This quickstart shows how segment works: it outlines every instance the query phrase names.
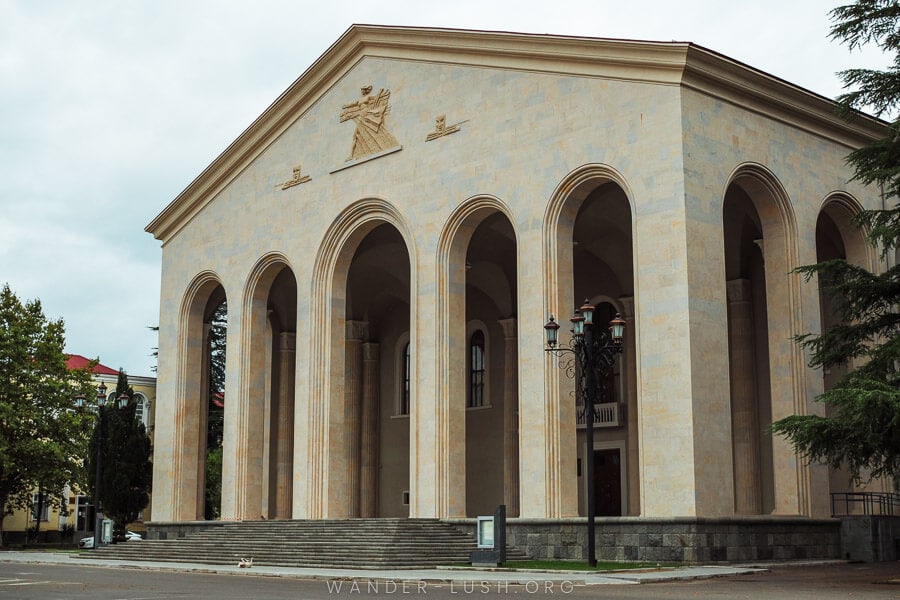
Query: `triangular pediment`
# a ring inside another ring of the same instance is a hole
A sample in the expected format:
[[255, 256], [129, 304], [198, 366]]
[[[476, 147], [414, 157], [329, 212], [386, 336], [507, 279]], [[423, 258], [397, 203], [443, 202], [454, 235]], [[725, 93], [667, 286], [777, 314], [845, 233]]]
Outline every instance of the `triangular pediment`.
[[[430, 28], [353, 25], [282, 94], [253, 123], [145, 228], [164, 244], [183, 227], [214, 197], [341, 81], [361, 61], [370, 58], [521, 71], [687, 87], [765, 114], [852, 147], [875, 136], [882, 125], [867, 117], [848, 123], [837, 118], [832, 101], [689, 42], [657, 42]], [[283, 183], [290, 185], [303, 183], [304, 174], [296, 170], [292, 179], [288, 172]]]

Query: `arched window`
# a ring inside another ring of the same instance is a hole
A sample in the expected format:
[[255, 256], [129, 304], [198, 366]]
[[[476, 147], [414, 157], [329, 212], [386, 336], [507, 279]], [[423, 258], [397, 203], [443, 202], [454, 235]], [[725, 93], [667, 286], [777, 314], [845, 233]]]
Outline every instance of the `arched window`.
[[147, 402], [145, 396], [137, 392], [134, 396], [133, 400], [135, 404], [135, 417], [137, 421], [147, 426]]
[[468, 407], [481, 407], [485, 405], [485, 338], [482, 330], [476, 330], [472, 335], [470, 339], [469, 366], [469, 384]]
[[410, 411], [410, 397], [411, 367], [410, 344], [408, 341], [404, 347], [402, 355], [402, 380], [400, 383], [401, 394], [400, 399], [399, 414], [404, 415], [408, 415]]

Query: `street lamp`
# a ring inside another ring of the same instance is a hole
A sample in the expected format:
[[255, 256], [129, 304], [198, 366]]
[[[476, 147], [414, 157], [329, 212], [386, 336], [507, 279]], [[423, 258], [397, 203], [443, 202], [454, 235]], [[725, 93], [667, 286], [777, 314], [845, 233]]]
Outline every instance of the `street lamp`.
[[[95, 512], [93, 546], [94, 550], [100, 546], [102, 521], [100, 507], [100, 494], [102, 466], [102, 448], [104, 439], [103, 420], [103, 410], [107, 402], [107, 386], [102, 381], [97, 389], [96, 401], [97, 413], [97, 441], [95, 475], [95, 481], [93, 493], [93, 501]], [[120, 409], [126, 407], [131, 400], [127, 394], [123, 392], [117, 398], [116, 406]], [[86, 402], [84, 394], [79, 394], [75, 397], [77, 409], [84, 409]]]
[[608, 331], [595, 331], [594, 315], [595, 307], [586, 299], [584, 303], [570, 319], [573, 335], [567, 347], [558, 347], [558, 335], [559, 325], [552, 314], [544, 326], [546, 346], [545, 350], [560, 358], [566, 353], [574, 354], [575, 368], [567, 367], [567, 371], [576, 381], [576, 386], [582, 393], [585, 414], [587, 454], [586, 482], [587, 494], [587, 519], [588, 565], [594, 568], [597, 564], [595, 549], [594, 450], [593, 430], [595, 415], [594, 405], [598, 397], [597, 372], [604, 376], [609, 374], [615, 363], [616, 356], [622, 352], [625, 322], [618, 313], [609, 323]]
[[99, 548], [101, 538], [100, 531], [102, 522], [100, 508], [101, 467], [103, 438], [103, 411], [107, 398], [107, 386], [102, 381], [98, 388], [96, 400], [97, 400], [97, 416], [98, 420], [96, 464], [94, 492], [95, 520], [93, 549]]

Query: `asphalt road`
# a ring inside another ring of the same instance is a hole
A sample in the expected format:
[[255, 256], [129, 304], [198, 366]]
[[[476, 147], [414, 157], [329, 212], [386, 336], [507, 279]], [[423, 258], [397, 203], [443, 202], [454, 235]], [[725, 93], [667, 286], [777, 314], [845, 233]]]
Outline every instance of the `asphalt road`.
[[183, 599], [242, 600], [248, 599], [277, 600], [354, 598], [359, 596], [397, 598], [428, 597], [446, 600], [470, 597], [548, 597], [608, 599], [741, 599], [784, 600], [881, 599], [900, 598], [900, 563], [774, 567], [769, 572], [698, 580], [622, 585], [569, 586], [559, 582], [543, 582], [537, 573], [533, 583], [526, 585], [482, 584], [477, 581], [448, 583], [372, 581], [351, 579], [326, 581], [278, 577], [260, 577], [249, 571], [238, 574], [209, 574], [127, 568], [13, 563], [0, 563], [0, 598], [14, 600], [179, 600]]

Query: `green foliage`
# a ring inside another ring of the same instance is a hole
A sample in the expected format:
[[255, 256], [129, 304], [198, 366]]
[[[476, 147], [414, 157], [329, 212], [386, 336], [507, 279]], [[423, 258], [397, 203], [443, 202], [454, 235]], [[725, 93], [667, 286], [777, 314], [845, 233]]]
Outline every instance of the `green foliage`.
[[[828, 369], [838, 366], [850, 367], [840, 382], [816, 399], [830, 407], [827, 416], [794, 415], [775, 422], [772, 431], [787, 436], [797, 451], [810, 460], [824, 462], [835, 468], [845, 466], [854, 478], [900, 475], [900, 318], [900, 267], [895, 266], [877, 274], [842, 260], [830, 260], [798, 269], [809, 279], [817, 276], [821, 289], [831, 300], [839, 323], [820, 335], [802, 335], [797, 339], [811, 354], [810, 366]], [[838, 98], [843, 113], [852, 119], [858, 110], [869, 109], [879, 116], [895, 114], [900, 106], [900, 3], [895, 0], [861, 0], [832, 10], [832, 37], [847, 44], [852, 49], [872, 42], [895, 58], [888, 70], [856, 69], [841, 72], [846, 87], [852, 89]], [[900, 137], [900, 121], [890, 123], [885, 137], [851, 153], [846, 160], [854, 169], [854, 179], [868, 185], [878, 186], [886, 203], [891, 200], [892, 208], [864, 211], [855, 219], [884, 259], [893, 256], [900, 242]]]
[[[847, 45], [851, 51], [872, 43], [886, 53], [896, 53], [900, 48], [900, 30], [896, 27], [900, 17], [900, 4], [895, 0], [858, 0], [851, 4], [840, 6], [831, 11], [830, 15], [834, 23], [830, 31], [830, 37]], [[837, 99], [845, 109], [868, 108], [878, 117], [894, 109], [900, 93], [900, 57], [896, 56], [887, 70], [865, 69], [851, 69], [838, 73], [848, 90]]]
[[224, 403], [227, 324], [227, 302], [223, 299], [213, 312], [210, 320], [208, 357], [209, 363], [208, 411], [207, 422], [207, 445], [205, 499], [205, 518], [210, 520], [219, 518], [221, 500], [222, 441], [224, 434], [224, 407], [216, 403]]
[[[116, 401], [99, 409], [97, 423], [91, 438], [88, 465], [88, 481], [95, 498], [99, 497], [102, 512], [114, 521], [114, 531], [117, 538], [123, 534], [128, 523], [136, 520], [140, 512], [148, 505], [152, 479], [152, 451], [150, 439], [143, 424], [136, 418], [136, 406], [133, 400], [133, 391], [127, 383], [127, 376], [120, 369], [116, 397], [127, 396], [128, 402], [121, 408]], [[100, 449], [100, 481], [98, 487], [96, 479], [96, 465], [98, 444]]]
[[797, 269], [809, 279], [817, 274], [822, 291], [832, 299], [832, 307], [840, 322], [819, 336], [807, 335], [798, 337], [801, 344], [811, 352], [810, 366], [828, 369], [854, 362], [859, 363], [854, 377], [864, 380], [889, 382], [896, 381], [897, 374], [895, 362], [900, 356], [900, 340], [897, 335], [900, 330], [900, 317], [895, 308], [900, 301], [900, 267], [895, 266], [882, 274], [874, 274], [863, 268], [848, 263], [840, 258]]
[[207, 449], [205, 488], [205, 513], [204, 518], [208, 520], [214, 520], [220, 517], [221, 496], [222, 456], [223, 451], [221, 446]]
[[900, 475], [900, 391], [896, 386], [876, 380], [866, 379], [857, 372], [846, 378], [836, 387], [820, 396], [819, 400], [834, 407], [836, 412], [828, 417], [813, 415], [789, 416], [773, 424], [773, 431], [788, 436], [794, 446], [812, 461], [824, 462], [833, 468], [846, 467], [857, 480], [863, 475], [873, 478]]
[[[68, 483], [77, 483], [82, 480], [81, 459], [91, 420], [75, 409], [75, 398], [80, 394], [93, 395], [90, 372], [86, 370], [69, 371], [66, 366], [67, 356], [63, 351], [65, 343], [65, 327], [62, 319], [52, 321], [47, 319], [38, 300], [23, 302], [5, 284], [0, 295], [0, 529], [3, 517], [18, 509], [30, 508], [34, 489], [61, 490]], [[59, 506], [60, 498], [52, 492], [48, 498], [52, 505]]]
[[123, 396], [130, 400], [134, 397], [134, 390], [128, 383], [127, 375], [124, 370], [120, 368], [118, 373], [115, 393], [115, 397], [117, 400]]
[[224, 409], [216, 404], [216, 401], [224, 402], [227, 322], [227, 304], [224, 299], [215, 309], [210, 321], [209, 336], [209, 385], [207, 443], [208, 448], [220, 446], [222, 442], [224, 419]]
[[[830, 13], [835, 22], [830, 33], [832, 38], [847, 44], [851, 50], [872, 43], [889, 55], [894, 54], [892, 63], [886, 70], [868, 69], [851, 69], [839, 73], [847, 92], [838, 97], [841, 112], [850, 118], [859, 110], [868, 110], [877, 116], [896, 115], [900, 95], [900, 4], [896, 0], [859, 0], [855, 3], [838, 7]], [[895, 119], [890, 125], [890, 131], [883, 138], [853, 152], [848, 157], [848, 162], [855, 168], [855, 178], [865, 184], [876, 184], [882, 187], [886, 196], [893, 198], [900, 196], [900, 125]], [[897, 209], [893, 208], [884, 213], [871, 213], [862, 219], [871, 225], [874, 221], [886, 226], [893, 220], [893, 226], [874, 228], [874, 236], [878, 242], [896, 244], [896, 237], [890, 233], [896, 231]]]

